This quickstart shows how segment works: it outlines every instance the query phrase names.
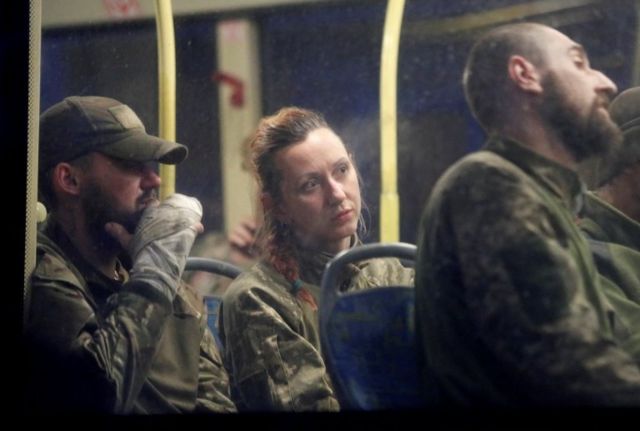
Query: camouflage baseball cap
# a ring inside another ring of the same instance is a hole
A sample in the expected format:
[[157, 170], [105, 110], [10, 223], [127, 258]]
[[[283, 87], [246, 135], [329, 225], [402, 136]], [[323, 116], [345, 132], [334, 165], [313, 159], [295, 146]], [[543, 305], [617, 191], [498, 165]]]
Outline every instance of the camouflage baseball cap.
[[61, 162], [69, 161], [93, 151], [121, 159], [145, 162], [156, 161], [167, 164], [177, 164], [186, 158], [188, 151], [184, 145], [169, 141], [147, 134], [144, 126], [133, 110], [126, 105], [114, 99], [96, 96], [72, 96], [65, 99], [46, 110], [40, 117], [39, 162], [39, 171], [44, 172]]
[[624, 141], [620, 148], [614, 150], [614, 153], [610, 155], [602, 168], [602, 174], [598, 182], [600, 186], [619, 174], [627, 167], [639, 161], [640, 161], [640, 87], [635, 87], [626, 90], [615, 97], [610, 106], [609, 110], [612, 120], [617, 123], [624, 135]]

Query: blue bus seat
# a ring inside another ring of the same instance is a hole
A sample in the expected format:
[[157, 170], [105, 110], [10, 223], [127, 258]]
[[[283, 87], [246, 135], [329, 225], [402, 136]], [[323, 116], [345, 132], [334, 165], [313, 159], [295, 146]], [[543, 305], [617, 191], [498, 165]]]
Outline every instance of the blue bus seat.
[[[220, 260], [212, 258], [192, 257], [188, 257], [185, 267], [185, 271], [204, 271], [214, 273], [234, 279], [242, 273], [242, 269], [230, 263]], [[204, 299], [207, 311], [207, 323], [213, 335], [220, 350], [222, 350], [223, 345], [219, 334], [218, 319], [220, 306], [222, 298], [219, 296], [205, 296]]]
[[372, 258], [387, 257], [397, 257], [405, 261], [415, 261], [416, 245], [401, 243], [382, 244], [376, 243], [347, 250], [334, 257], [326, 266], [322, 281], [322, 295], [319, 312], [321, 344], [326, 366], [342, 408], [346, 410], [376, 410], [420, 408], [426, 405], [422, 389], [416, 334], [414, 312], [415, 302], [413, 286], [390, 286], [347, 292], [339, 292], [336, 279], [346, 264]]

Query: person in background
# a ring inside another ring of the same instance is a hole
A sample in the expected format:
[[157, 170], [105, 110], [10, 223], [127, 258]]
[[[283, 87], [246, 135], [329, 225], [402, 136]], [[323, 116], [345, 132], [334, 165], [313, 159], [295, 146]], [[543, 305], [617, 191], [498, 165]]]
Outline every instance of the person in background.
[[[211, 258], [232, 264], [243, 270], [250, 268], [256, 261], [259, 254], [255, 242], [255, 237], [257, 230], [257, 224], [254, 218], [249, 216], [243, 219], [232, 228], [228, 235], [218, 231], [212, 231], [203, 235], [194, 244], [190, 256], [197, 257]], [[204, 296], [221, 298], [231, 281], [228, 277], [204, 271], [186, 271], [183, 278], [189, 284], [195, 288]]]
[[201, 204], [195, 199], [176, 193], [159, 204], [156, 193], [161, 180], [156, 172], [157, 162], [176, 165], [188, 155], [185, 146], [149, 135], [137, 115], [126, 105], [111, 98], [95, 96], [72, 96], [44, 111], [40, 120], [40, 196], [51, 211], [38, 234], [37, 263], [31, 277], [31, 301], [25, 328], [28, 362], [26, 408], [34, 412], [68, 413], [162, 414], [175, 413], [234, 412], [236, 407], [229, 397], [228, 377], [207, 325], [202, 299], [194, 290], [180, 281], [186, 258], [197, 234], [203, 230]]
[[[219, 231], [212, 231], [202, 235], [201, 240], [196, 242], [192, 248], [191, 257], [209, 258], [233, 265], [240, 271], [248, 270], [257, 260], [257, 247], [255, 243], [256, 225], [254, 217], [247, 217], [234, 226], [230, 233], [226, 235]], [[204, 271], [200, 270], [194, 271], [186, 270], [183, 275], [184, 281], [203, 295], [207, 314], [207, 321], [218, 347], [222, 349], [222, 343], [220, 335], [219, 320], [220, 304], [223, 296], [233, 278], [211, 271]]]
[[[255, 214], [258, 210], [259, 202], [254, 205], [253, 213], [243, 218], [227, 232], [214, 230], [205, 233], [197, 238], [191, 251], [190, 257], [207, 258], [216, 260], [233, 265], [241, 271], [246, 270], [256, 263], [259, 255], [258, 247], [255, 241], [259, 220]], [[192, 286], [202, 294], [206, 304], [208, 324], [219, 347], [221, 347], [219, 323], [219, 304], [232, 279], [227, 276], [211, 271], [192, 271], [186, 270], [183, 275], [185, 282]], [[249, 147], [250, 139], [246, 138], [241, 144], [243, 164], [239, 167], [244, 171], [249, 171]], [[252, 202], [256, 201], [255, 187], [245, 192], [253, 197]]]
[[[321, 354], [318, 321], [319, 286], [325, 264], [339, 252], [359, 245], [358, 226], [362, 226], [360, 184], [352, 155], [319, 113], [296, 107], [287, 107], [261, 120], [252, 139], [251, 152], [254, 172], [260, 186], [263, 220], [257, 239], [262, 255], [259, 262], [232, 282], [223, 298], [221, 310], [221, 325], [225, 363], [230, 374], [232, 393], [240, 411], [336, 411], [340, 408]], [[370, 288], [375, 286], [413, 284], [413, 270], [403, 267], [398, 259], [371, 259], [352, 266], [342, 275], [341, 284], [345, 290]]]
[[595, 169], [599, 178], [597, 189], [585, 195], [585, 201], [580, 213], [579, 226], [587, 236], [599, 273], [603, 278], [602, 283], [606, 296], [619, 315], [628, 330], [622, 332], [621, 344], [640, 363], [640, 86], [623, 91], [612, 101], [609, 111], [612, 118], [620, 127], [624, 136], [623, 145], [616, 151], [599, 159]]
[[[219, 231], [211, 231], [199, 236], [196, 240], [192, 249], [191, 256], [217, 259], [234, 265], [242, 270], [246, 270], [256, 262], [260, 252], [255, 241], [260, 219], [259, 214], [252, 214], [243, 218], [226, 233]], [[231, 281], [228, 277], [204, 271], [187, 271], [184, 275], [185, 281], [192, 285], [208, 298], [218, 299], [222, 297]], [[243, 171], [250, 171], [249, 150], [250, 139], [246, 138], [241, 144], [242, 156], [242, 163], [240, 167]], [[254, 206], [254, 213], [259, 212], [259, 201]], [[253, 198], [256, 194], [255, 189], [247, 191]], [[257, 201], [254, 197], [251, 201]]]
[[416, 317], [424, 362], [425, 392], [437, 391], [436, 404], [482, 406], [583, 405], [640, 405], [640, 367], [615, 339], [622, 323], [605, 298], [588, 244], [574, 222], [582, 200], [583, 185], [576, 173], [578, 162], [620, 146], [621, 133], [608, 114], [609, 102], [617, 90], [615, 84], [601, 72], [592, 68], [584, 48], [564, 34], [548, 26], [531, 23], [519, 23], [497, 27], [480, 37], [471, 49], [462, 79], [468, 104], [489, 137], [483, 149], [459, 160], [441, 176], [434, 188], [421, 218], [416, 265]]

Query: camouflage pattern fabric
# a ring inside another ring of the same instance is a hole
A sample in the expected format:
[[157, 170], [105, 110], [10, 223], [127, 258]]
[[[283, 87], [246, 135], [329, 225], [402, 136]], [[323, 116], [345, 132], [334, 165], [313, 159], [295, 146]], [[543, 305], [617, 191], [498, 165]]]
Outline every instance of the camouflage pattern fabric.
[[[296, 291], [287, 280], [266, 263], [260, 262], [237, 278], [229, 287], [223, 298], [221, 327], [224, 344], [224, 359], [231, 378], [232, 395], [237, 404], [239, 410], [262, 411], [338, 411], [339, 406], [321, 354], [317, 305], [320, 297], [319, 284], [324, 266], [332, 256], [300, 251], [302, 286]], [[404, 268], [397, 259], [372, 259], [348, 267], [342, 276], [341, 285], [345, 289], [361, 289], [387, 285], [413, 285], [413, 269]]]
[[623, 346], [640, 364], [640, 224], [627, 216], [606, 202], [599, 199], [594, 193], [590, 192], [585, 195], [585, 203], [580, 214], [579, 226], [587, 236], [598, 270], [602, 277], [601, 281], [605, 294], [627, 329], [619, 339]]
[[640, 405], [640, 371], [637, 364], [617, 343], [614, 335], [621, 323], [604, 296], [588, 245], [575, 223], [574, 213], [580, 206], [583, 187], [575, 173], [513, 142], [492, 138], [482, 151], [466, 156], [448, 169], [435, 186], [421, 220], [416, 268], [416, 293], [417, 325], [427, 366], [424, 372], [426, 388], [438, 390], [440, 403], [468, 405]]
[[48, 219], [38, 237], [38, 262], [31, 279], [32, 289], [31, 307], [25, 332], [29, 355], [29, 368], [27, 387], [28, 408], [53, 412], [87, 411], [123, 414], [153, 414], [203, 412], [234, 412], [236, 405], [230, 400], [228, 377], [207, 325], [202, 298], [188, 285], [180, 284], [173, 303], [144, 283], [127, 282], [129, 274], [120, 266], [119, 276], [125, 283], [106, 277], [88, 264], [53, 220]]

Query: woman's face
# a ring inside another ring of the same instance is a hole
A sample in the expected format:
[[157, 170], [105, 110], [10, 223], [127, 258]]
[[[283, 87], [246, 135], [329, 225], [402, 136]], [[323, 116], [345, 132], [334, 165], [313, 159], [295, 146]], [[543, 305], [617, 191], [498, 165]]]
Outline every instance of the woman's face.
[[335, 253], [349, 247], [351, 237], [356, 231], [361, 208], [360, 188], [355, 168], [340, 138], [328, 128], [320, 128], [310, 132], [304, 141], [289, 146], [277, 152], [275, 156], [275, 162], [282, 179], [281, 186], [282, 197], [281, 202], [276, 203], [275, 214], [279, 220], [291, 226], [299, 242], [307, 248]]

